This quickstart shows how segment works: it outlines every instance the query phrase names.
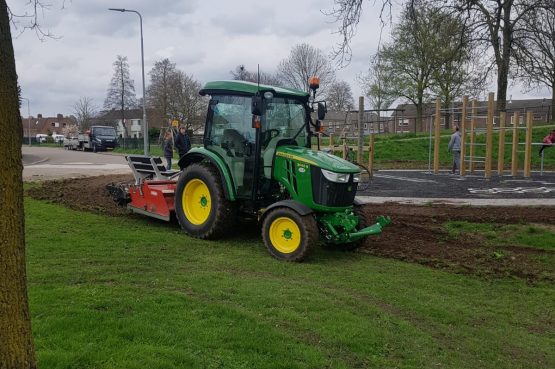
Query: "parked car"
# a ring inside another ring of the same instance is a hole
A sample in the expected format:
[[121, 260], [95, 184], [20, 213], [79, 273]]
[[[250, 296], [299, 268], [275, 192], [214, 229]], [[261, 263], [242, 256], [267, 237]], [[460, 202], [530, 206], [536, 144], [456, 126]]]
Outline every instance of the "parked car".
[[39, 144], [41, 143], [45, 143], [47, 141], [48, 135], [44, 134], [37, 134], [36, 137], [36, 139]]
[[55, 132], [52, 136], [52, 140], [53, 139], [55, 143], [63, 143], [64, 141], [65, 136], [61, 134], [56, 134]]

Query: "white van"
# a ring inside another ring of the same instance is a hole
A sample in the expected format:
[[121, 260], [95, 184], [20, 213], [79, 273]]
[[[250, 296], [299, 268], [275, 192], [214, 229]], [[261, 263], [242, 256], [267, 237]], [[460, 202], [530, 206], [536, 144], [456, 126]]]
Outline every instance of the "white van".
[[40, 143], [45, 143], [47, 141], [48, 135], [44, 134], [37, 134], [36, 137], [37, 142]]
[[62, 134], [58, 134], [54, 133], [53, 135], [52, 133], [52, 139], [53, 139], [55, 143], [63, 143], [65, 136]]

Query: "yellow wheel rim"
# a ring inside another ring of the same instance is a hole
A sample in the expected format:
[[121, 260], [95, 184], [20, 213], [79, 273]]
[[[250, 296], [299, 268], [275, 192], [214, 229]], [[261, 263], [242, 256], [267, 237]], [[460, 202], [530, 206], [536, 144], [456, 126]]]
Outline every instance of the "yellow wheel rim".
[[210, 215], [211, 209], [211, 198], [209, 190], [206, 184], [201, 179], [193, 179], [187, 183], [183, 192], [182, 201], [182, 205], [186, 218], [194, 225], [200, 225], [207, 221]]
[[279, 252], [287, 254], [295, 251], [300, 246], [301, 240], [301, 233], [299, 227], [292, 219], [285, 217], [279, 217], [271, 223], [269, 231], [269, 237], [272, 244]]

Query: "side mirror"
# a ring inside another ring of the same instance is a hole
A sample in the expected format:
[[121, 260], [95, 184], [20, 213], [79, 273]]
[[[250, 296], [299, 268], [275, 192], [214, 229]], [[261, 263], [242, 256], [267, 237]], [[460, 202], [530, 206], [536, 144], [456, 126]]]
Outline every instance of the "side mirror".
[[322, 103], [318, 103], [317, 108], [317, 112], [318, 120], [324, 120], [327, 110], [326, 106]]
[[260, 116], [262, 115], [262, 97], [258, 95], [256, 95], [252, 97], [251, 104], [251, 111], [253, 115]]

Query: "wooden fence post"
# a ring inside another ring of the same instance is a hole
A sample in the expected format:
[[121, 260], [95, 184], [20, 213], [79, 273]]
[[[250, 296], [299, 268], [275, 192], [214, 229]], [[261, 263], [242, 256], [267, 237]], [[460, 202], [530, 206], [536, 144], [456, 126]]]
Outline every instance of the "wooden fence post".
[[360, 95], [359, 100], [358, 123], [358, 135], [357, 162], [362, 164], [363, 160], [364, 135], [363, 123], [364, 117], [364, 97]]
[[532, 132], [533, 112], [529, 111], [526, 116], [526, 127], [525, 150], [525, 154], [524, 173], [524, 177], [531, 177], [531, 154]]
[[519, 137], [519, 132], [520, 114], [518, 111], [514, 113], [513, 122], [513, 130], [512, 149], [511, 176], [518, 176], [518, 165], [519, 159], [518, 155]]
[[485, 165], [485, 173], [484, 175], [486, 179], [491, 179], [492, 159], [493, 130], [494, 105], [494, 93], [488, 93], [488, 108], [486, 128], [486, 142]]
[[436, 98], [435, 126], [435, 130], [434, 153], [434, 174], [439, 174], [439, 159], [440, 141], [440, 137], [441, 115], [441, 102], [440, 98]]
[[498, 167], [497, 171], [499, 176], [503, 176], [504, 172], [504, 166], [505, 144], [505, 134], [506, 114], [505, 110], [499, 113], [499, 133], [498, 138], [499, 136], [498, 153]]
[[462, 114], [460, 126], [461, 140], [460, 164], [460, 175], [464, 177], [466, 170], [465, 164], [466, 148], [466, 122], [467, 114], [468, 96], [463, 96]]
[[374, 135], [375, 134], [371, 133], [369, 139], [369, 149], [368, 166], [367, 168], [369, 173], [369, 177], [372, 178], [373, 176], [373, 166], [375, 150], [374, 151], [375, 146], [374, 142]]
[[475, 152], [476, 130], [476, 126], [477, 122], [476, 118], [477, 114], [477, 100], [473, 100], [472, 103], [472, 116], [471, 120], [470, 143], [470, 155], [469, 159], [470, 167], [469, 165], [470, 171], [472, 174], [475, 170], [475, 164], [474, 160]]

